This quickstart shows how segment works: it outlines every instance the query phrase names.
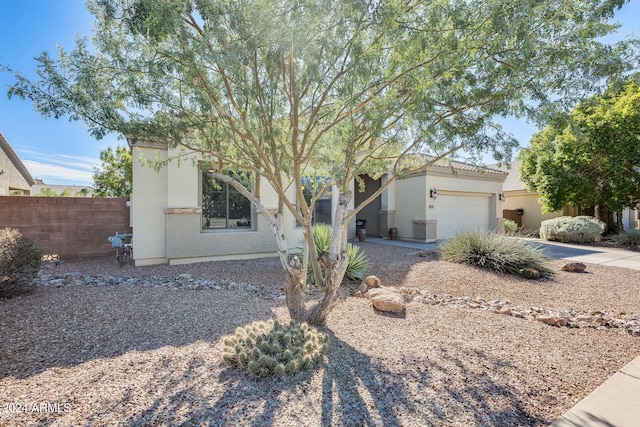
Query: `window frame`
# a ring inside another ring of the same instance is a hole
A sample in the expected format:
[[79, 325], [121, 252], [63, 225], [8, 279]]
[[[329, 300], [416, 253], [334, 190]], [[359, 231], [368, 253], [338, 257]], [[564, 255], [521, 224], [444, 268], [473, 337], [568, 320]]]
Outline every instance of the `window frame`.
[[[312, 225], [316, 225], [318, 222], [318, 214], [319, 202], [329, 203], [329, 212], [328, 214], [329, 222], [321, 221], [319, 222], [331, 226], [333, 222], [333, 184], [323, 189], [321, 197], [316, 202], [313, 207], [312, 218]], [[313, 185], [303, 185], [304, 187], [303, 193], [307, 202], [313, 197]], [[328, 182], [329, 178], [320, 178], [316, 177], [317, 182], [324, 180]], [[301, 224], [295, 219], [295, 227], [300, 229]], [[312, 178], [303, 178], [303, 180], [308, 179]], [[319, 190], [317, 187], [316, 192]]]
[[[256, 213], [250, 200], [245, 197], [228, 183], [216, 179], [207, 177], [208, 170], [201, 168], [199, 175], [199, 200], [201, 208], [200, 223], [200, 231], [204, 233], [244, 232], [250, 232], [257, 231], [256, 220]], [[210, 181], [215, 180], [221, 188], [220, 192], [224, 194], [224, 201], [225, 217], [224, 215], [225, 227], [206, 226], [206, 221], [216, 217], [206, 217], [208, 210], [204, 205], [205, 195], [205, 183], [208, 179]], [[234, 192], [243, 198], [248, 205], [249, 211], [248, 219], [249, 225], [247, 226], [230, 225], [230, 221], [241, 220], [230, 217], [230, 211], [231, 205], [230, 200], [231, 192]], [[255, 180], [250, 172], [241, 171], [239, 172], [248, 174], [251, 179], [250, 191], [255, 191]]]

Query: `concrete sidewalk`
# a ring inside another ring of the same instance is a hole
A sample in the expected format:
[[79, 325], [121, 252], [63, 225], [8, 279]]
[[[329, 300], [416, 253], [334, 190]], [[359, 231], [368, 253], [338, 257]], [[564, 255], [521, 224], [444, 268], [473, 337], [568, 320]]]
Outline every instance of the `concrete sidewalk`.
[[640, 427], [640, 355], [621, 369], [561, 417], [552, 423], [550, 427]]

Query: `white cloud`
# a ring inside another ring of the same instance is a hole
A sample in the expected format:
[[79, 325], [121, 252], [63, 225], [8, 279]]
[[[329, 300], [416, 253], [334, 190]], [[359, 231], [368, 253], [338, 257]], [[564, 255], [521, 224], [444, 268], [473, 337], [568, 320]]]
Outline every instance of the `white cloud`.
[[23, 160], [23, 162], [33, 177], [41, 179], [47, 184], [63, 184], [90, 185], [93, 181], [92, 165], [84, 164], [80, 164], [81, 168], [74, 167], [73, 162], [68, 166], [46, 163], [30, 160]]
[[71, 155], [59, 153], [48, 153], [32, 147], [15, 150], [33, 177], [43, 180], [45, 184], [58, 185], [92, 185], [93, 181], [93, 166], [100, 166], [101, 162], [98, 158]]

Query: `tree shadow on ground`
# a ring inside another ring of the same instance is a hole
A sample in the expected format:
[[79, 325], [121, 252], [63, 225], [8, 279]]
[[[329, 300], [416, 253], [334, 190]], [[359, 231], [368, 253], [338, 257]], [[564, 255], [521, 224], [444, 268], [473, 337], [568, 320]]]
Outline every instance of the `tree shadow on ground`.
[[32, 295], [1, 301], [2, 319], [0, 326], [0, 379], [9, 376], [19, 379], [24, 379], [53, 367], [73, 367], [99, 358], [114, 358], [132, 351], [148, 351], [167, 346], [182, 346], [201, 341], [210, 342], [230, 333], [238, 326], [273, 317], [272, 308], [278, 304], [248, 294], [242, 299], [234, 298], [238, 303], [230, 308], [227, 298], [235, 291], [213, 290], [176, 290], [148, 287], [105, 286], [107, 287], [65, 288], [54, 291], [42, 289]]
[[[520, 397], [513, 393], [507, 383], [491, 379], [501, 372], [516, 369], [507, 362], [493, 359], [480, 352], [438, 350], [436, 356], [407, 355], [397, 360], [378, 360], [363, 353], [331, 334], [332, 351], [327, 364], [324, 368], [322, 425], [375, 425], [392, 426], [411, 425], [432, 426], [455, 425], [524, 425], [529, 426], [548, 425], [548, 421], [530, 414], [525, 410]], [[470, 359], [481, 359], [485, 370], [477, 370], [478, 363]]]
[[[162, 387], [160, 396], [125, 424], [130, 426], [161, 425], [197, 426], [204, 425], [244, 425], [259, 426], [285, 424], [292, 425], [399, 426], [405, 425], [442, 426], [452, 425], [533, 426], [549, 425], [549, 421], [526, 411], [521, 398], [509, 387], [507, 375], [516, 369], [506, 361], [492, 358], [480, 352], [439, 349], [429, 355], [409, 355], [396, 359], [377, 359], [358, 350], [328, 331], [330, 338], [330, 349], [323, 362], [308, 371], [281, 378], [258, 379], [242, 371], [215, 364], [204, 368], [201, 360], [191, 360], [186, 371], [168, 373], [166, 378], [156, 378], [144, 388]], [[208, 392], [194, 386], [194, 376], [203, 375], [203, 369], [211, 376], [210, 381], [219, 383]], [[117, 407], [127, 407], [130, 403], [125, 400], [117, 403]]]

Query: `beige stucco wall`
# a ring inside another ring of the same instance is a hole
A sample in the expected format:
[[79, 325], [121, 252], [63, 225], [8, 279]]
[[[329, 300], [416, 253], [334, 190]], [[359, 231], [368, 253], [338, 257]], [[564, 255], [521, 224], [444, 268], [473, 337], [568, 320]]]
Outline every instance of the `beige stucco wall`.
[[2, 149], [0, 149], [0, 171], [4, 171], [0, 176], [0, 196], [5, 195], [10, 195], [10, 191], [17, 190], [23, 191], [25, 195], [29, 195], [31, 188], [30, 184], [15, 166]]
[[522, 228], [524, 232], [530, 232], [535, 233], [539, 232], [540, 225], [542, 221], [564, 215], [561, 211], [550, 213], [543, 213], [539, 198], [537, 193], [524, 190], [515, 190], [513, 191], [505, 191], [505, 200], [503, 204], [503, 209], [513, 210], [518, 209], [523, 209], [522, 222]]
[[640, 228], [640, 210], [632, 209], [625, 209], [623, 212], [623, 225], [626, 230], [632, 229], [636, 229]]
[[[428, 191], [426, 184], [426, 179], [424, 175], [417, 175], [398, 180], [391, 184], [388, 191], [389, 197], [386, 202], [391, 206], [395, 206], [395, 226], [398, 231], [398, 239], [414, 239], [414, 221], [427, 219], [427, 207], [430, 202]], [[390, 198], [393, 194], [393, 199]]]
[[[178, 264], [212, 260], [248, 258], [276, 255], [277, 249], [275, 238], [265, 218], [254, 209], [251, 230], [203, 230], [201, 214], [201, 179], [197, 164], [198, 156], [193, 153], [186, 153], [173, 149], [166, 150], [159, 146], [133, 146], [133, 171], [134, 181], [132, 199], [132, 223], [134, 235], [134, 257], [137, 266], [162, 263]], [[295, 248], [302, 236], [301, 229], [297, 227], [293, 215], [285, 213], [283, 221], [288, 248]], [[260, 185], [262, 202], [267, 209], [276, 209], [278, 204], [277, 194], [269, 183], [262, 179]], [[140, 163], [141, 156], [149, 160], [163, 160], [180, 157], [180, 161], [171, 161], [158, 172]], [[290, 197], [294, 195], [292, 187]]]
[[131, 223], [134, 235], [133, 242], [133, 256], [137, 265], [146, 265], [164, 263], [168, 262], [165, 249], [166, 223], [164, 210], [167, 206], [167, 179], [168, 173], [167, 168], [163, 167], [158, 171], [142, 165], [142, 160], [155, 161], [167, 161], [167, 151], [150, 145], [132, 146], [133, 171], [133, 182], [131, 198]]
[[[416, 175], [393, 183], [395, 214], [395, 220], [399, 238], [431, 241], [450, 238], [455, 229], [478, 228], [478, 217], [486, 218], [480, 227], [485, 230], [492, 230], [498, 227], [498, 218], [502, 218], [502, 203], [499, 199], [505, 175], [460, 170], [453, 173], [449, 168], [428, 168], [426, 174]], [[455, 226], [450, 225], [451, 218], [449, 218], [452, 207], [444, 205], [457, 198], [464, 198], [475, 201], [466, 207], [461, 219]], [[435, 198], [430, 198], [430, 189], [436, 189], [437, 193]]]

